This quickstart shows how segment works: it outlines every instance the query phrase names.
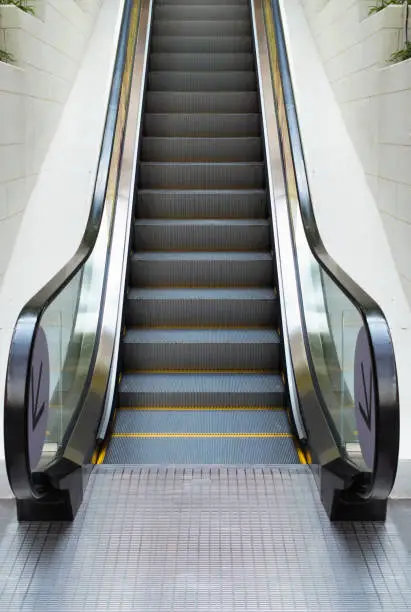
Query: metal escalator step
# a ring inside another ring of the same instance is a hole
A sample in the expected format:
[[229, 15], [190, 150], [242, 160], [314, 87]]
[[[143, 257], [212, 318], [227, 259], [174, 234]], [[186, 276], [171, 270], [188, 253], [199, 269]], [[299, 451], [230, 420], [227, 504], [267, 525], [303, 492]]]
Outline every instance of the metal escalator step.
[[130, 262], [130, 277], [129, 282], [131, 286], [148, 287], [184, 287], [266, 287], [272, 285], [274, 277], [273, 260], [271, 253], [265, 252], [184, 252], [180, 253], [148, 252], [133, 253]]
[[285, 388], [281, 376], [276, 374], [181, 374], [124, 374], [119, 385], [119, 406], [137, 406], [149, 407], [166, 406], [192, 407], [203, 406], [212, 407], [217, 406], [270, 407], [284, 406]]
[[218, 5], [222, 4], [226, 6], [239, 6], [248, 5], [248, 0], [224, 0], [222, 3], [221, 0], [156, 0], [156, 4], [159, 6], [166, 6], [187, 5], [191, 6], [192, 5]]
[[250, 10], [248, 6], [244, 5], [214, 4], [209, 5], [204, 1], [203, 5], [195, 4], [191, 5], [178, 3], [171, 5], [156, 5], [154, 9], [154, 19], [168, 21], [183, 21], [187, 20], [192, 21], [204, 21], [215, 20], [219, 21], [230, 20], [250, 20]]
[[163, 36], [157, 35], [152, 37], [151, 46], [152, 53], [165, 53], [169, 52], [178, 53], [249, 53], [253, 50], [252, 40], [251, 36], [229, 36], [225, 37], [209, 36]]
[[126, 302], [126, 326], [179, 327], [271, 327], [277, 324], [279, 313], [279, 307], [278, 300], [273, 289], [254, 288], [244, 289], [137, 289], [133, 288], [128, 291]]
[[251, 36], [251, 21], [248, 19], [241, 19], [239, 20], [224, 20], [220, 21], [214, 20], [188, 20], [184, 21], [174, 20], [154, 20], [152, 31], [153, 35], [173, 36], [238, 36], [244, 35]]
[[139, 181], [139, 187], [145, 189], [251, 189], [255, 188], [260, 189], [265, 187], [264, 163], [260, 162], [254, 163], [174, 163], [140, 162]]
[[198, 91], [202, 92], [209, 91], [255, 91], [257, 85], [255, 71], [239, 71], [198, 72], [164, 71], [150, 71], [148, 77], [148, 89], [152, 91], [180, 91], [193, 92]]
[[150, 71], [187, 71], [191, 72], [200, 71], [210, 72], [215, 71], [248, 71], [254, 69], [254, 59], [252, 53], [177, 53], [151, 53], [150, 58]]
[[164, 91], [147, 91], [146, 98], [146, 112], [152, 113], [254, 113], [259, 111], [259, 105], [257, 91], [204, 92]]
[[137, 194], [136, 216], [140, 218], [248, 218], [267, 218], [267, 196], [265, 190], [231, 190], [167, 191], [138, 189]]
[[180, 137], [144, 137], [142, 143], [141, 160], [159, 162], [236, 162], [261, 161], [263, 156], [262, 147], [262, 139], [258, 137], [238, 137], [230, 138], [220, 137], [216, 138]]
[[144, 432], [163, 433], [245, 433], [290, 434], [290, 426], [285, 409], [267, 409], [221, 410], [215, 409], [205, 410], [185, 409], [168, 411], [165, 407], [163, 410], [144, 410], [123, 409], [117, 411], [114, 433], [119, 434]]
[[264, 219], [194, 220], [185, 219], [181, 220], [169, 219], [164, 220], [158, 219], [137, 219], [134, 224], [134, 246], [136, 250], [160, 250], [189, 251], [198, 250], [202, 251], [209, 250], [264, 251], [270, 248], [270, 222]]
[[256, 113], [242, 114], [210, 114], [206, 113], [188, 114], [154, 114], [146, 113], [144, 117], [144, 132], [145, 136], [154, 137], [240, 137], [259, 136], [261, 132], [260, 116]]
[[[122, 464], [181, 465], [242, 465], [247, 466], [258, 465], [297, 464], [299, 460], [292, 438], [277, 437], [257, 438], [245, 436], [241, 438], [206, 437], [186, 439], [177, 438], [142, 438], [137, 440], [125, 437], [117, 437], [110, 439], [104, 463], [109, 464]], [[250, 540], [247, 533], [247, 545]]]
[[123, 362], [125, 371], [146, 370], [234, 370], [238, 371], [257, 370], [279, 371], [280, 365], [280, 339], [276, 330], [266, 329], [144, 329], [128, 329], [123, 340], [124, 357]]

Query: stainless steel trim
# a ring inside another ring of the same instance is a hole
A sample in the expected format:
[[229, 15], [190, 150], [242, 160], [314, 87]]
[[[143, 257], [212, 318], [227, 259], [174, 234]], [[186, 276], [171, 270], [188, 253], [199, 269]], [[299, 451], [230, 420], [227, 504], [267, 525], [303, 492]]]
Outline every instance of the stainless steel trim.
[[104, 408], [97, 435], [98, 440], [104, 440], [110, 419], [116, 383], [117, 365], [122, 328], [123, 303], [129, 254], [130, 232], [133, 214], [134, 194], [134, 185], [136, 180], [139, 138], [143, 113], [144, 93], [148, 60], [152, 13], [152, 0], [142, 0], [140, 23], [137, 41], [130, 101], [122, 164], [119, 181], [117, 208], [114, 224], [112, 248], [108, 279], [106, 303], [103, 318], [102, 332], [113, 345], [107, 389], [104, 404]]
[[307, 436], [300, 409], [295, 376], [297, 374], [305, 380], [311, 377], [305, 352], [297, 290], [297, 283], [292, 246], [291, 229], [281, 156], [274, 96], [271, 78], [271, 72], [263, 11], [261, 0], [251, 0], [257, 64], [257, 70], [260, 93], [266, 154], [273, 229], [280, 300], [287, 379], [293, 416], [299, 438], [303, 441]]

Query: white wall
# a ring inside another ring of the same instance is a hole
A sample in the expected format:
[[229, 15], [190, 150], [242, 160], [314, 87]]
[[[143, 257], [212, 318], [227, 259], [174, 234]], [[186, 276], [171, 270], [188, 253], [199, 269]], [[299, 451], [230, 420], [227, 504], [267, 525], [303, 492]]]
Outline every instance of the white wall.
[[[314, 208], [321, 235], [329, 252], [345, 271], [377, 301], [386, 315], [392, 335], [397, 362], [401, 411], [401, 426], [400, 457], [404, 466], [411, 457], [411, 388], [410, 382], [411, 362], [411, 312], [396, 267], [375, 197], [367, 180], [357, 149], [353, 144], [306, 19], [300, 0], [281, 0], [282, 11], [285, 18], [285, 29], [297, 108]], [[348, 0], [338, 0], [346, 9]]]
[[40, 169], [74, 81], [102, 0], [31, 0], [30, 4], [34, 7], [36, 15], [32, 16], [13, 6], [0, 6], [0, 47], [12, 54], [15, 60], [15, 65], [0, 63], [0, 285], [4, 276], [26, 205], [38, 177]]
[[[106, 114], [124, 0], [103, 0], [91, 37], [75, 81], [63, 110], [60, 122], [52, 139], [25, 209], [0, 291], [0, 398], [4, 398], [5, 380], [9, 348], [15, 323], [22, 307], [53, 275], [59, 271], [75, 252], [81, 240], [89, 213]], [[3, 400], [0, 404], [0, 497], [4, 496], [7, 486], [4, 471], [3, 416]]]
[[411, 304], [411, 65], [411, 60], [394, 65], [386, 63], [392, 53], [403, 46], [404, 8], [400, 6], [389, 6], [376, 14], [368, 16], [368, 8], [375, 3], [371, 0], [301, 0], [308, 21], [327, 75], [352, 141], [355, 146], [375, 198], [406, 295]]

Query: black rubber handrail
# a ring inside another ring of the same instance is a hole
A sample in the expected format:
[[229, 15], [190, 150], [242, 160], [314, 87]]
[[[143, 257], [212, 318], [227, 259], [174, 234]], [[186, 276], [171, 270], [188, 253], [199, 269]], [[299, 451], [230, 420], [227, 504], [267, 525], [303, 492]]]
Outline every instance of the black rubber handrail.
[[359, 482], [358, 487], [354, 492], [364, 499], [386, 499], [392, 489], [397, 471], [399, 448], [399, 402], [398, 383], [394, 351], [388, 324], [382, 310], [375, 301], [352, 280], [338, 265], [327, 251], [319, 233], [311, 198], [290, 69], [279, 0], [271, 0], [279, 66], [289, 138], [294, 169], [300, 211], [306, 238], [311, 252], [320, 266], [330, 277], [356, 308], [361, 316], [366, 333], [371, 354], [373, 382], [375, 393], [375, 449], [374, 462], [371, 477]]
[[[27, 413], [32, 356], [35, 342], [42, 317], [49, 305], [53, 303], [76, 274], [83, 268], [93, 252], [100, 229], [104, 208], [114, 144], [117, 118], [120, 107], [122, 86], [127, 54], [127, 48], [132, 16], [133, 0], [125, 0], [124, 5], [105, 123], [89, 217], [81, 242], [76, 252], [68, 262], [23, 308], [18, 317], [14, 331], [9, 354], [5, 394], [4, 431], [6, 467], [11, 488], [17, 499], [39, 499], [47, 493], [43, 485], [34, 482], [30, 467], [28, 446]], [[94, 368], [96, 352], [94, 349], [90, 367]], [[100, 310], [100, 320], [102, 312], [102, 304]]]

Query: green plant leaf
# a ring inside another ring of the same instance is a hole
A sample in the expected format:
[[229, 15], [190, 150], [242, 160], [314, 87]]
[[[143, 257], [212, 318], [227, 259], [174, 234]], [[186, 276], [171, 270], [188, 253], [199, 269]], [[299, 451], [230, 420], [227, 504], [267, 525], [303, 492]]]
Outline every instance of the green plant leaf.
[[401, 49], [398, 51], [394, 52], [391, 56], [389, 60], [389, 63], [396, 63], [411, 59], [411, 43], [408, 42], [403, 49]]
[[0, 5], [6, 6], [9, 5], [13, 5], [25, 12], [34, 15], [35, 13], [34, 7], [28, 4], [28, 0], [0, 0]]
[[13, 56], [9, 53], [0, 49], [0, 62], [11, 63], [15, 62]]

